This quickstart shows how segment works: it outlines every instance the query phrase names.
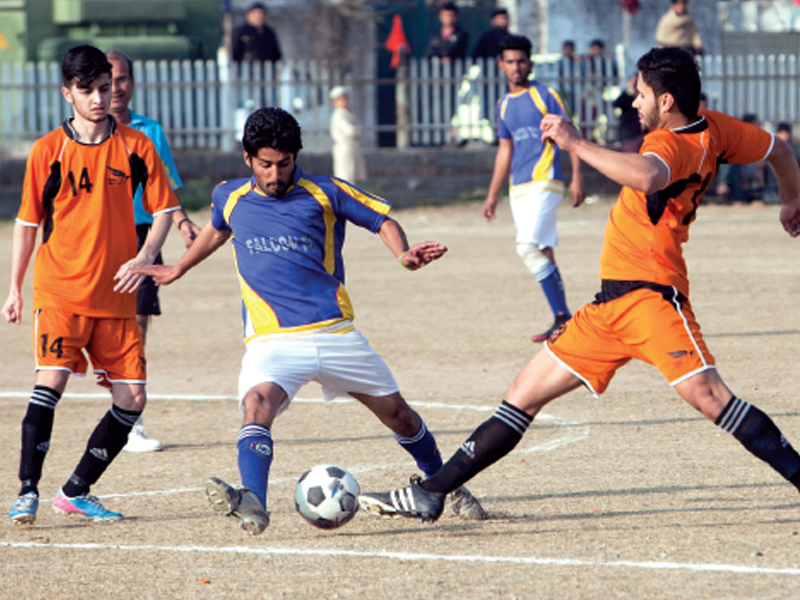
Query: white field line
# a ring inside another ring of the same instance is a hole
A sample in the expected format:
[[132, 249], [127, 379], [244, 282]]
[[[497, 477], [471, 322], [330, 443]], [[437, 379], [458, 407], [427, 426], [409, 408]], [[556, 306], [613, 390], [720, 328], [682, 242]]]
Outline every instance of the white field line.
[[508, 564], [566, 567], [619, 568], [651, 570], [676, 570], [741, 574], [800, 576], [800, 569], [784, 569], [722, 564], [614, 561], [599, 561], [519, 556], [456, 555], [379, 551], [373, 552], [330, 549], [311, 549], [264, 547], [238, 547], [174, 546], [79, 543], [0, 542], [0, 547], [19, 549], [56, 549], [98, 551], [163, 552], [194, 554], [228, 554], [264, 556], [302, 556], [335, 558], [344, 557], [373, 558], [417, 562], [427, 561], [438, 562]]
[[[494, 224], [458, 225], [431, 225], [408, 223], [403, 227], [415, 235], [424, 235], [447, 234], [455, 232], [470, 234], [503, 234], [514, 230], [513, 224], [498, 225]], [[778, 222], [777, 209], [774, 213], [766, 212], [758, 212], [751, 214], [746, 212], [725, 214], [726, 213], [710, 214], [699, 213], [696, 222], [734, 222], [773, 221]], [[605, 226], [607, 219], [603, 219], [567, 220], [559, 220], [556, 227], [560, 230], [592, 228], [601, 228]]]
[[[237, 396], [223, 395], [183, 394], [167, 394], [147, 393], [148, 400], [199, 402], [238, 401]], [[497, 405], [470, 405], [446, 403], [442, 402], [408, 401], [409, 405], [427, 408], [440, 408], [454, 410], [468, 410], [480, 412], [492, 412], [497, 409]], [[296, 403], [321, 404], [327, 403], [347, 404], [356, 402], [351, 398], [342, 397], [327, 401], [322, 398], [304, 398], [296, 397], [291, 402]], [[110, 399], [110, 393], [68, 393], [64, 394], [63, 398], [94, 399]], [[0, 391], [0, 398], [17, 399], [29, 399], [31, 391]], [[558, 418], [545, 414], [538, 414], [537, 420], [558, 420]]]
[[[568, 428], [562, 437], [523, 449], [518, 449], [517, 452], [530, 453], [548, 452], [567, 445], [582, 441], [588, 437], [590, 432], [589, 427], [576, 423], [563, 423]], [[118, 494], [105, 494], [98, 497], [102, 499], [113, 498], [126, 498], [201, 492], [203, 488], [193, 487]], [[162, 394], [148, 394], [148, 398], [152, 400], [181, 401], [220, 401], [237, 400], [231, 396]], [[497, 406], [465, 405], [450, 404], [438, 402], [408, 402], [412, 405], [432, 409], [470, 410], [481, 412], [488, 412], [496, 410]], [[66, 393], [63, 398], [110, 399], [107, 393], [90, 393], [74, 394]], [[356, 467], [348, 469], [354, 474], [392, 469], [397, 466], [387, 466]], [[10, 392], [0, 392], [0, 398], [15, 398], [24, 399], [30, 397], [30, 392]], [[292, 402], [316, 404], [321, 404], [327, 402], [322, 398], [295, 398]], [[293, 478], [282, 478], [280, 479], [270, 479], [270, 486], [296, 483]], [[538, 421], [561, 421], [556, 417], [542, 412], [536, 417]], [[351, 399], [340, 398], [333, 402], [345, 403], [356, 402]], [[51, 500], [41, 499], [40, 503], [46, 503]]]

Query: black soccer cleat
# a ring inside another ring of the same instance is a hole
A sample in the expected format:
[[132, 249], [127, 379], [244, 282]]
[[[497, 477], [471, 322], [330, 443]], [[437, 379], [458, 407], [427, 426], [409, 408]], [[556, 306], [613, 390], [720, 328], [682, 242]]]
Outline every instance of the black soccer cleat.
[[541, 333], [533, 335], [531, 339], [533, 343], [542, 343], [546, 341], [561, 328], [562, 325], [568, 321], [571, 317], [563, 313], [558, 313], [555, 318], [553, 325], [547, 330]]
[[362, 509], [378, 516], [386, 518], [402, 517], [419, 519], [423, 522], [434, 522], [440, 517], [444, 509], [446, 495], [442, 493], [428, 492], [422, 489], [419, 484], [420, 480], [418, 477], [412, 477], [410, 486], [388, 492], [381, 493], [361, 494], [358, 499]]

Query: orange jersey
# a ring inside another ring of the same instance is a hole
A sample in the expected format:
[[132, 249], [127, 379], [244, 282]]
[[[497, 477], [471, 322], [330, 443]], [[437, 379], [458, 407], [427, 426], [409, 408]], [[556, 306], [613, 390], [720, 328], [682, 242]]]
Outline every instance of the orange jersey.
[[688, 231], [704, 193], [715, 177], [719, 163], [749, 163], [763, 160], [770, 154], [774, 142], [772, 135], [761, 129], [716, 111], [704, 111], [697, 122], [677, 130], [656, 130], [646, 135], [640, 151], [641, 155], [655, 155], [663, 161], [669, 170], [669, 183], [667, 187], [651, 195], [623, 186], [618, 200], [612, 207], [606, 228], [604, 244], [601, 254], [601, 280], [643, 281], [673, 286], [688, 298], [689, 292], [687, 272], [681, 245], [688, 240]]
[[99, 144], [91, 145], [77, 142], [69, 122], [36, 141], [28, 158], [21, 205], [17, 219], [23, 225], [42, 226], [42, 238], [36, 255], [33, 282], [34, 292], [33, 309], [55, 308], [81, 315], [96, 317], [131, 317], [135, 315], [136, 294], [114, 292], [114, 277], [120, 267], [137, 255], [137, 240], [133, 212], [133, 191], [144, 182], [144, 207], [151, 213], [173, 210], [179, 206], [152, 142], [143, 134], [129, 127], [117, 124], [111, 119], [111, 135]]

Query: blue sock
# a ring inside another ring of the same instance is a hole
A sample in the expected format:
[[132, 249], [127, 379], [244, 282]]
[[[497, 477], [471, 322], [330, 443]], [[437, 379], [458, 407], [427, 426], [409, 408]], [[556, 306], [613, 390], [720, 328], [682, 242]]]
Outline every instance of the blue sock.
[[553, 265], [552, 271], [543, 279], [539, 281], [541, 287], [554, 315], [561, 313], [571, 317], [566, 301], [563, 283], [557, 266]]
[[413, 436], [409, 437], [405, 437], [394, 434], [397, 440], [403, 448], [413, 456], [419, 469], [422, 470], [427, 478], [439, 471], [443, 463], [435, 440], [433, 436], [427, 429], [424, 422], [420, 418], [420, 430]]
[[261, 501], [266, 509], [266, 501], [269, 471], [273, 456], [273, 443], [270, 430], [265, 426], [254, 423], [244, 424], [241, 430], [238, 442], [238, 464], [243, 486], [249, 488]]

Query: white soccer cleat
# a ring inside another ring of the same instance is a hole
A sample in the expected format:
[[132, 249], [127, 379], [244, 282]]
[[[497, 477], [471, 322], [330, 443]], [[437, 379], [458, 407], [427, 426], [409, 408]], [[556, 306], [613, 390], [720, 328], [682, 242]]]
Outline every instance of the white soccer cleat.
[[137, 453], [152, 452], [157, 452], [163, 450], [163, 444], [160, 440], [149, 438], [146, 434], [143, 425], [139, 420], [133, 427], [129, 434], [127, 443], [123, 448], [124, 451]]

